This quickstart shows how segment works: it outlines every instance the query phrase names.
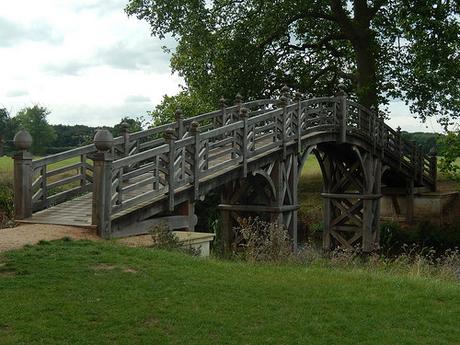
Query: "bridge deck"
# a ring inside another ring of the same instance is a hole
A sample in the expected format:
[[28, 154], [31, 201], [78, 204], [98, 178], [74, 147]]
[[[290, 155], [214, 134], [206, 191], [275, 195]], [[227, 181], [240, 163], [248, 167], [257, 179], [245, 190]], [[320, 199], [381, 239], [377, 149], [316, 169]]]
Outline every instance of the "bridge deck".
[[[90, 192], [83, 195], [35, 213], [29, 218], [18, 221], [22, 223], [45, 224], [64, 225], [93, 228], [92, 221], [92, 193]], [[165, 194], [159, 198], [142, 202], [128, 209], [123, 209], [112, 215], [112, 220], [155, 202], [159, 200], [163, 199], [167, 196]], [[126, 197], [129, 198], [151, 191], [151, 185], [147, 185], [126, 193]], [[216, 166], [226, 161], [231, 158], [231, 154], [229, 153], [213, 161], [209, 168]], [[126, 187], [134, 184], [148, 176], [148, 174], [144, 174], [125, 182], [123, 186]], [[212, 151], [211, 154], [217, 154], [218, 152], [228, 150], [232, 145], [228, 145]], [[221, 175], [218, 172], [215, 176]], [[260, 141], [261, 145], [264, 142]], [[233, 166], [237, 167], [238, 165]]]

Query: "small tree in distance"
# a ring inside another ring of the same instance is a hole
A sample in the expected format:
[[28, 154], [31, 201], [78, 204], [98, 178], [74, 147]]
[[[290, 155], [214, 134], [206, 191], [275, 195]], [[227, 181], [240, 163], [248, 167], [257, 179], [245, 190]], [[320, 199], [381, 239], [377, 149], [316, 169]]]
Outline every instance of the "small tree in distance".
[[48, 147], [52, 145], [53, 142], [56, 138], [56, 134], [54, 128], [47, 122], [47, 116], [51, 113], [47, 108], [35, 104], [34, 106], [21, 109], [17, 114], [16, 117], [20, 127], [28, 131], [31, 135], [33, 139], [31, 150], [32, 153], [36, 155], [42, 155], [46, 153]]

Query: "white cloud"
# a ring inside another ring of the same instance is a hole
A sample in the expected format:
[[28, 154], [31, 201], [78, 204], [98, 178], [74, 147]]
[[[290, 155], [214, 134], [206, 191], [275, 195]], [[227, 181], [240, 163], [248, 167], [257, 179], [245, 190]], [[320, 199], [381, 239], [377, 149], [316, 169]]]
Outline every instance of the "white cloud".
[[[172, 75], [169, 66], [169, 56], [160, 48], [165, 44], [173, 48], [174, 40], [161, 41], [151, 36], [148, 24], [127, 16], [124, 11], [127, 0], [65, 0], [25, 0], [20, 2], [0, 1], [0, 46], [0, 74], [2, 78], [0, 85], [0, 105], [12, 110], [13, 114], [23, 107], [37, 103], [47, 107], [52, 111], [49, 117], [51, 123], [102, 125], [113, 125], [123, 117], [144, 115], [159, 102], [164, 94], [173, 95], [179, 91], [178, 85], [183, 81], [176, 75]], [[6, 40], [7, 35], [15, 38]]]

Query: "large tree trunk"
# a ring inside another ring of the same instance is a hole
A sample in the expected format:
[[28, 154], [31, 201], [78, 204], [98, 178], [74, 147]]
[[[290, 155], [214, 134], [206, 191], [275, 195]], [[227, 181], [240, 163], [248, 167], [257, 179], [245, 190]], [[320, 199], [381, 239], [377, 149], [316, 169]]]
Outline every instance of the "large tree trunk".
[[377, 110], [378, 104], [376, 74], [376, 60], [375, 51], [373, 48], [373, 40], [370, 34], [364, 34], [356, 41], [353, 44], [356, 56], [357, 68], [357, 83], [356, 92], [360, 103], [369, 108], [373, 105]]

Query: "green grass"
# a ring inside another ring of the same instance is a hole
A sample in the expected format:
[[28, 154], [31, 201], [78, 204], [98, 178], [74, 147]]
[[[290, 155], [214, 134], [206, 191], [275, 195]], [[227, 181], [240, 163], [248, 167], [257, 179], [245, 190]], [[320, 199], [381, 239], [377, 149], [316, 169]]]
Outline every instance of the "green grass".
[[195, 258], [181, 254], [138, 248], [129, 248], [110, 243], [57, 241], [3, 254], [0, 270], [0, 344], [278, 344], [437, 344], [458, 344], [460, 337], [460, 286], [456, 283], [352, 270], [328, 269], [316, 267], [255, 265]]
[[323, 182], [320, 167], [314, 155], [310, 155], [304, 165], [299, 179], [298, 192], [298, 198], [300, 206], [299, 217], [305, 224], [312, 224], [319, 223], [322, 219], [321, 213], [322, 211], [322, 200], [320, 194]]
[[[0, 180], [4, 179], [8, 179], [12, 180], [13, 176], [13, 162], [14, 162], [12, 158], [3, 155], [0, 159]], [[60, 161], [59, 162], [47, 165], [47, 170], [49, 171], [63, 167], [75, 164], [80, 162], [80, 157], [73, 157], [68, 159]], [[77, 171], [73, 170], [49, 178], [48, 182], [52, 182], [71, 176], [75, 175]], [[34, 159], [39, 158], [38, 156]]]

